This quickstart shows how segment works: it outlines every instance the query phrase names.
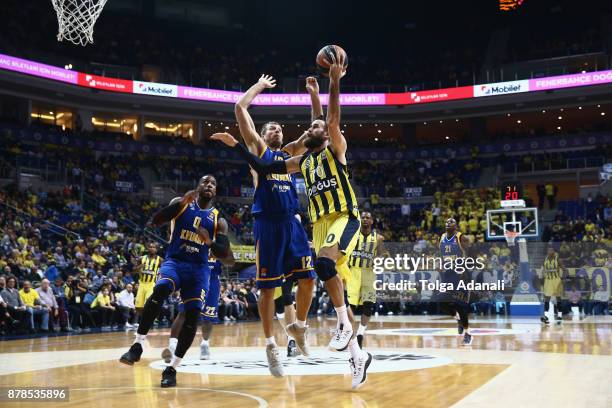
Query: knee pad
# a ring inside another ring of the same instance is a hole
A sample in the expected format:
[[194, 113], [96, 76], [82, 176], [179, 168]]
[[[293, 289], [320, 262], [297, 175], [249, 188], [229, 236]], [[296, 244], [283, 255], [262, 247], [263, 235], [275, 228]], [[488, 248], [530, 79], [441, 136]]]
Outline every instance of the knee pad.
[[293, 304], [293, 297], [291, 293], [285, 294], [284, 292], [281, 298], [282, 298], [283, 306], [292, 306]]
[[293, 281], [284, 281], [281, 288], [282, 290], [282, 294], [281, 299], [282, 297], [283, 306], [289, 306], [293, 305], [293, 297], [292, 293], [293, 285]]
[[283, 314], [284, 312], [283, 296], [280, 296], [274, 300], [275, 306], [275, 313], [278, 314]]
[[328, 258], [320, 257], [315, 260], [314, 267], [316, 273], [321, 280], [325, 282], [333, 278], [337, 275], [336, 266], [335, 262]]
[[200, 312], [198, 309], [192, 308], [194, 309], [186, 310], [185, 313], [185, 318], [184, 327], [195, 328], [193, 329], [197, 328], [197, 324]]
[[362, 312], [363, 314], [368, 317], [371, 317], [372, 314], [375, 306], [373, 302], [365, 302], [363, 303]]

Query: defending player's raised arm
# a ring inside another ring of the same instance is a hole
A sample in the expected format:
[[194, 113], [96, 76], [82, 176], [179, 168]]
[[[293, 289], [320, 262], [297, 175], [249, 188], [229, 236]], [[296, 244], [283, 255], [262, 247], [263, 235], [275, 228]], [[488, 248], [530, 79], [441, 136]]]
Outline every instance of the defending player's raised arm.
[[222, 133], [216, 133], [211, 136], [212, 141], [213, 140], [219, 141], [230, 147], [235, 148], [242, 158], [246, 160], [251, 167], [260, 175], [273, 174], [288, 174], [300, 172], [300, 162], [303, 156], [295, 156], [287, 160], [277, 160], [269, 163], [263, 160], [258, 156], [251, 153], [230, 134], [226, 132]]
[[[311, 102], [311, 122], [317, 119], [323, 120], [323, 109], [320, 101], [319, 90], [319, 85], [315, 77], [310, 76], [306, 80], [306, 89], [310, 96]], [[304, 145], [304, 141], [307, 137], [309, 133], [305, 132], [297, 140], [289, 143], [282, 149], [290, 155], [295, 156], [300, 155], [306, 152], [307, 149]]]
[[347, 143], [345, 138], [340, 129], [340, 119], [341, 115], [340, 110], [340, 78], [345, 74], [344, 60], [345, 56], [342, 52], [337, 57], [333, 55], [331, 56], [333, 60], [329, 70], [330, 83], [329, 86], [329, 98], [327, 116], [327, 121], [328, 132], [331, 138], [331, 147], [337, 158], [342, 164], [346, 164], [346, 159], [345, 155], [347, 148]]
[[257, 131], [248, 109], [255, 97], [268, 88], [274, 88], [277, 84], [273, 77], [266, 75], [262, 75], [259, 80], [244, 93], [235, 105], [235, 113], [241, 135], [250, 151], [255, 154], [260, 155], [266, 148], [265, 143]]
[[319, 85], [317, 81], [316, 77], [310, 76], [306, 78], [306, 89], [310, 96], [311, 102], [311, 122], [317, 119], [323, 119], [324, 117], [322, 105], [320, 101], [319, 90]]
[[163, 208], [153, 215], [152, 219], [150, 223], [156, 226], [159, 226], [168, 222], [169, 222], [178, 216], [184, 209], [184, 208], [196, 198], [197, 194], [196, 190], [190, 190], [182, 197], [177, 197], [172, 200], [169, 205]]

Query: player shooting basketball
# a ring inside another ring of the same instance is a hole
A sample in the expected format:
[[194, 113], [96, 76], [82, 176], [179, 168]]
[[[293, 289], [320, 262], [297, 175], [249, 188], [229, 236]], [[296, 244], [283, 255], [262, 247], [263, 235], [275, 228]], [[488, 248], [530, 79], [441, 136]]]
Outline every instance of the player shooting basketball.
[[301, 172], [304, 177], [309, 201], [309, 214], [313, 224], [313, 241], [317, 255], [314, 267], [319, 278], [324, 282], [334, 305], [338, 317], [337, 328], [328, 346], [332, 349], [340, 351], [348, 348], [352, 356], [349, 361], [352, 369], [352, 386], [355, 390], [365, 383], [367, 377], [366, 372], [372, 358], [371, 354], [361, 350], [354, 335], [344, 298], [344, 286], [341, 279], [350, 280], [348, 260], [356, 244], [360, 227], [360, 221], [356, 197], [349, 181], [346, 156], [347, 142], [340, 129], [340, 79], [345, 73], [345, 54], [335, 49], [330, 54], [331, 62], [330, 69], [329, 104], [326, 121], [319, 119], [312, 121], [303, 144], [309, 149], [305, 154], [285, 160], [266, 161], [251, 153], [231, 135], [227, 133], [216, 133], [212, 138], [236, 149], [260, 176], [270, 174], [284, 174]]

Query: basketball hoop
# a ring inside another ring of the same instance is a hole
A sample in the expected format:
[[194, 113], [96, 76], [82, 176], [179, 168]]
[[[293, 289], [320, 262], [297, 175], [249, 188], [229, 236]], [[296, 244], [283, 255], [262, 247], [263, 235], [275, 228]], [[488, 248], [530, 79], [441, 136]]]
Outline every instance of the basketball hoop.
[[512, 231], [505, 231], [504, 235], [506, 239], [508, 246], [513, 247], [515, 244], [516, 237], [520, 234], [518, 232]]
[[93, 31], [94, 25], [107, 1], [108, 0], [51, 0], [57, 15], [58, 21], [58, 33], [57, 37], [58, 41], [66, 40], [78, 45], [86, 46], [89, 43], [93, 43]]

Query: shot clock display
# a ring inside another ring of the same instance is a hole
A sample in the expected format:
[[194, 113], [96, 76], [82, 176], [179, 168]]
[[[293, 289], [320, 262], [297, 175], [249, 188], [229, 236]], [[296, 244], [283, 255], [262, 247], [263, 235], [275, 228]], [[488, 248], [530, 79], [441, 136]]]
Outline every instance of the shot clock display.
[[523, 187], [521, 181], [506, 181], [501, 183], [500, 188], [501, 197], [499, 198], [503, 201], [514, 200], [523, 200]]

